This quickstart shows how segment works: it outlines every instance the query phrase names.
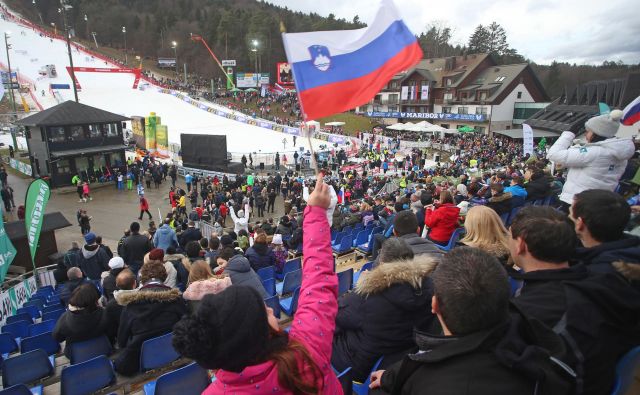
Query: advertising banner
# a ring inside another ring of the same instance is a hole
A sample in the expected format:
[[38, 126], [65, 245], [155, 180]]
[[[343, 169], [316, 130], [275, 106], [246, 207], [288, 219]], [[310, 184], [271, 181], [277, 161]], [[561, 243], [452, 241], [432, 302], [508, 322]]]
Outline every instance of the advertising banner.
[[235, 67], [236, 65], [236, 60], [222, 60], [221, 63], [222, 66], [225, 67]]
[[523, 126], [523, 152], [526, 156], [526, 154], [532, 155], [533, 153], [534, 148], [533, 137], [533, 131], [529, 124], [525, 124], [523, 123], [522, 128]]
[[237, 88], [256, 88], [258, 85], [258, 75], [254, 73], [236, 73], [236, 84]]
[[368, 117], [383, 118], [400, 118], [423, 119], [429, 119], [447, 121], [457, 121], [480, 122], [484, 122], [486, 119], [486, 115], [480, 114], [464, 114], [442, 113], [424, 113], [396, 112], [398, 111], [390, 112], [367, 111], [362, 114]]
[[227, 76], [228, 74], [227, 83], [227, 89], [229, 90], [233, 88], [232, 84], [233, 76], [233, 69], [230, 67], [228, 67], [227, 70]]
[[6, 274], [13, 260], [16, 255], [16, 250], [8, 237], [4, 228], [4, 224], [0, 222], [0, 282], [4, 281]]
[[408, 100], [408, 96], [409, 88], [408, 86], [402, 86], [401, 89], [401, 100]]
[[168, 142], [168, 128], [166, 125], [162, 125], [158, 123], [156, 126], [156, 148], [159, 153], [167, 156], [169, 155]]
[[282, 63], [277, 63], [277, 83], [281, 85], [293, 85], [294, 81], [292, 72], [290, 64], [285, 62], [280, 62]]
[[160, 68], [175, 68], [176, 66], [176, 59], [174, 58], [158, 58], [157, 65]]
[[147, 150], [152, 152], [156, 150], [156, 126], [157, 120], [155, 112], [151, 112], [147, 118], [146, 116], [145, 129], [145, 145]]
[[422, 85], [421, 88], [421, 100], [428, 100], [429, 96], [429, 86], [427, 85]]
[[265, 85], [269, 85], [270, 81], [270, 74], [268, 73], [259, 73], [258, 75], [259, 81], [258, 81], [260, 86]]
[[145, 132], [145, 118], [141, 116], [131, 116], [131, 124], [133, 135], [134, 140], [137, 147], [142, 149], [146, 149]]
[[25, 224], [27, 236], [27, 240], [29, 245], [32, 261], [35, 267], [34, 259], [37, 248], [44, 216], [45, 209], [50, 196], [50, 188], [46, 181], [38, 179], [31, 182], [28, 188], [25, 200]]
[[25, 302], [29, 300], [30, 296], [36, 292], [37, 288], [36, 277], [31, 277], [7, 290], [0, 293], [0, 326], [5, 324], [7, 318], [15, 313], [18, 308], [22, 307]]

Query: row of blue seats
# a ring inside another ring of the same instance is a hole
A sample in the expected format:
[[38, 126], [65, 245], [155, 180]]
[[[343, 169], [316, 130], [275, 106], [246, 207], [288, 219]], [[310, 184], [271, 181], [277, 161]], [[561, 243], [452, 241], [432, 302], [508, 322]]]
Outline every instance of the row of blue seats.
[[356, 248], [365, 255], [370, 255], [372, 248], [372, 239], [375, 234], [382, 233], [384, 227], [367, 227], [357, 233], [354, 238], [354, 233], [349, 234], [349, 233], [338, 232], [335, 239], [332, 242], [332, 248], [334, 253], [339, 255], [350, 252], [355, 248]]

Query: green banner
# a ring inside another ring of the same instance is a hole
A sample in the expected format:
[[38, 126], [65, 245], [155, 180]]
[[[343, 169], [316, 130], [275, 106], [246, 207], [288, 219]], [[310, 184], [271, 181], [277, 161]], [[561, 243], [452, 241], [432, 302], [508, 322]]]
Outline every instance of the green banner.
[[0, 220], [0, 282], [1, 284], [4, 280], [7, 272], [13, 260], [16, 255], [16, 250], [8, 237], [4, 228], [4, 224]]
[[26, 194], [25, 203], [25, 222], [28, 244], [29, 244], [32, 261], [35, 269], [35, 254], [37, 249], [46, 206], [50, 196], [50, 187], [43, 179], [37, 179], [30, 184]]

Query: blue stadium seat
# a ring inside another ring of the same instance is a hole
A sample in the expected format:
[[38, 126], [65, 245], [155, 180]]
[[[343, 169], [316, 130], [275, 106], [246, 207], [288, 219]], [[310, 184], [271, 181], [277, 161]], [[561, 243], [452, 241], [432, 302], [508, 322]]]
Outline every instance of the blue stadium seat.
[[43, 322], [49, 320], [53, 320], [57, 323], [58, 319], [63, 315], [66, 310], [63, 308], [59, 308], [59, 309], [52, 311], [44, 313], [43, 312], [42, 320]]
[[24, 313], [17, 314], [7, 317], [5, 324], [9, 324], [14, 322], [23, 321], [31, 321], [33, 324], [33, 320], [30, 314], [26, 312], [22, 312]]
[[275, 267], [273, 266], [269, 266], [260, 269], [256, 271], [256, 273], [263, 281], [268, 279], [275, 278]]
[[3, 386], [10, 387], [19, 384], [29, 385], [29, 384], [50, 376], [54, 373], [54, 369], [49, 360], [48, 356], [44, 350], [34, 350], [8, 359], [3, 362], [2, 371]]
[[353, 287], [355, 287], [362, 272], [370, 270], [372, 270], [374, 261], [369, 261], [363, 265], [359, 271], [354, 273], [353, 283]]
[[273, 309], [274, 313], [274, 314], [278, 319], [281, 317], [280, 310], [279, 300], [278, 296], [270, 296], [272, 297], [265, 298], [264, 301], [267, 306]]
[[280, 299], [280, 305], [281, 311], [285, 312], [289, 317], [292, 317], [297, 309], [298, 302], [300, 290], [300, 288], [296, 288], [293, 293], [291, 297]]
[[112, 363], [107, 357], [102, 355], [81, 363], [65, 367], [62, 371], [61, 376], [61, 395], [88, 395], [109, 386], [115, 382], [116, 378]]
[[352, 390], [353, 394], [358, 395], [367, 395], [369, 392], [369, 388], [371, 373], [375, 372], [378, 368], [382, 362], [383, 358], [384, 357], [380, 357], [376, 362], [370, 372], [370, 373], [364, 383], [359, 383], [354, 381], [352, 384]]
[[353, 233], [353, 226], [346, 226], [342, 229], [342, 233], [345, 235], [349, 235]]
[[612, 395], [622, 395], [627, 394], [634, 381], [634, 375], [640, 364], [640, 346], [637, 346], [625, 354], [618, 363], [616, 369], [616, 376]]
[[28, 301], [24, 303], [22, 307], [33, 306], [37, 307], [40, 312], [46, 303], [46, 301], [44, 297], [33, 297]]
[[284, 280], [285, 275], [291, 272], [301, 269], [301, 258], [296, 258], [285, 262], [282, 273], [275, 272], [275, 278], [280, 281]]
[[33, 321], [28, 321], [24, 320], [22, 321], [18, 321], [10, 324], [6, 324], [2, 327], [1, 332], [4, 333], [8, 333], [12, 334], [16, 338], [21, 338], [29, 336], [29, 326], [32, 325]]
[[343, 232], [339, 232], [336, 236], [335, 239], [332, 240], [331, 245], [333, 246], [338, 245], [340, 244], [342, 239], [347, 234]]
[[267, 293], [267, 295], [272, 296], [276, 295], [276, 282], [275, 278], [270, 278], [268, 279], [264, 279], [262, 280], [262, 284], [264, 288]]
[[68, 352], [71, 365], [89, 360], [101, 355], [109, 356], [113, 350], [111, 344], [106, 336], [102, 336], [80, 342], [67, 343], [66, 346]]
[[60, 352], [60, 344], [52, 337], [52, 333], [48, 332], [34, 336], [21, 339], [20, 349], [22, 354], [24, 353], [38, 349], [44, 350], [49, 356], [54, 355]]
[[18, 350], [18, 345], [12, 333], [2, 333], [0, 336], [0, 353], [4, 359], [10, 354]]
[[359, 244], [356, 247], [357, 250], [365, 255], [369, 255], [372, 253], [373, 247], [373, 239], [376, 233], [372, 231], [369, 235], [365, 243]]
[[353, 247], [357, 247], [366, 243], [367, 243], [370, 235], [370, 232], [365, 231], [367, 230], [363, 230], [359, 232], [358, 232], [356, 237], [353, 241]]
[[355, 224], [353, 229], [353, 233], [358, 233], [365, 228], [362, 222], [359, 222]]
[[353, 250], [353, 236], [350, 234], [343, 237], [339, 245], [333, 246], [333, 252], [337, 254], [343, 254], [349, 252]]
[[57, 303], [59, 304], [49, 305], [48, 305], [41, 310], [41, 311], [43, 315], [46, 313], [62, 309], [64, 310], [64, 308], [61, 304]]
[[39, 323], [33, 324], [29, 326], [29, 336], [35, 336], [44, 333], [48, 332], [52, 332], [55, 327], [57, 321], [53, 320], [46, 320], [48, 321], [43, 321]]
[[291, 293], [297, 288], [301, 286], [302, 278], [302, 268], [292, 272], [287, 273], [285, 277], [283, 282], [276, 284], [276, 293], [280, 296]]
[[0, 390], [0, 395], [34, 395], [31, 391], [26, 385], [22, 384], [18, 384], [2, 390], [1, 392]]
[[338, 296], [342, 295], [351, 289], [353, 284], [353, 280], [354, 272], [353, 268], [337, 273], [338, 279]]
[[174, 371], [163, 374], [155, 381], [150, 382], [144, 385], [144, 395], [172, 395], [176, 394], [185, 395], [200, 395], [210, 383], [208, 376], [207, 371], [194, 362], [178, 369]]
[[167, 334], [144, 341], [141, 348], [140, 357], [140, 367], [141, 371], [145, 371], [155, 369], [166, 365], [178, 359], [180, 356], [173, 347], [172, 342], [172, 333]]
[[448, 243], [446, 246], [442, 246], [434, 243], [438, 248], [444, 251], [449, 251], [454, 248], [460, 237], [465, 233], [465, 229], [463, 228], [457, 228], [452, 234]]
[[517, 214], [523, 207], [524, 206], [517, 206], [519, 207], [514, 207], [511, 211], [509, 215], [508, 221], [506, 226], [510, 226], [511, 223], [515, 218]]
[[40, 311], [38, 307], [33, 305], [29, 305], [17, 309], [16, 313], [19, 314], [25, 312], [29, 313], [31, 315], [32, 319], [36, 319], [40, 318]]

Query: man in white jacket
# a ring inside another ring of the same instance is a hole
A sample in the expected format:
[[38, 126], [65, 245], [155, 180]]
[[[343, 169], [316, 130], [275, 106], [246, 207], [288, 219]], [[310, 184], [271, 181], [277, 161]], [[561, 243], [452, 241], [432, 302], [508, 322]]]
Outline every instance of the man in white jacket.
[[[232, 205], [229, 205], [229, 211], [232, 219], [234, 223], [234, 231], [237, 235], [240, 230], [244, 229], [248, 234], [249, 210], [249, 205], [245, 205], [245, 210], [239, 210], [236, 216], [235, 210]], [[246, 217], [245, 215], [246, 212]]]
[[586, 137], [587, 144], [582, 145], [570, 146], [576, 136], [573, 132], [565, 131], [550, 149], [547, 156], [549, 160], [568, 168], [567, 179], [559, 199], [567, 205], [571, 205], [575, 194], [591, 189], [615, 190], [627, 164], [628, 159], [633, 156], [635, 149], [632, 139], [620, 139], [614, 137], [619, 128], [622, 111], [615, 110], [608, 114], [602, 115], [591, 118], [585, 123]]

